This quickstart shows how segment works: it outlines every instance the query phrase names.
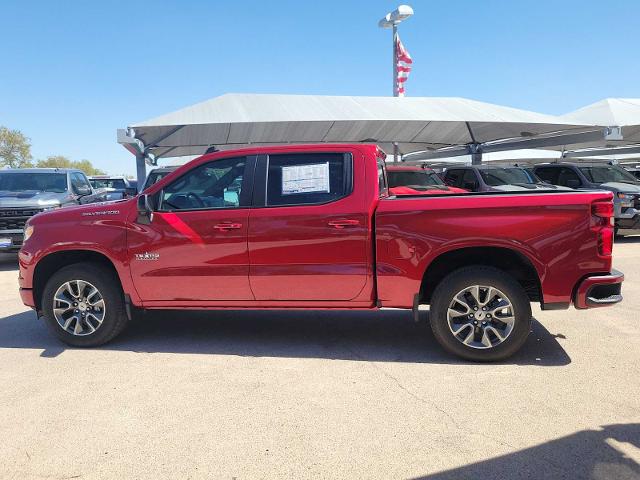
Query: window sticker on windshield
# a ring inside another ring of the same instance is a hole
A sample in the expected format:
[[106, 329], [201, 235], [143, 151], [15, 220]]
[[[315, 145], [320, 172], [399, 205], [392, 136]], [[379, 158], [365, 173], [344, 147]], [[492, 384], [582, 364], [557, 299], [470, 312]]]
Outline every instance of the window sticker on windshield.
[[330, 193], [329, 172], [329, 162], [324, 163], [288, 166], [282, 166], [282, 195], [287, 195], [308, 193], [323, 192]]

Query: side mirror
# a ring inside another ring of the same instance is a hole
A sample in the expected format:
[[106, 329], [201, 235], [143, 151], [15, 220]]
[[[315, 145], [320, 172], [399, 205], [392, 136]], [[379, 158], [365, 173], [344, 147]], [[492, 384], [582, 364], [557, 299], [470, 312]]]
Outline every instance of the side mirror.
[[134, 187], [127, 187], [125, 190], [125, 196], [128, 197], [132, 197], [136, 196], [138, 192], [136, 188]]
[[579, 188], [580, 186], [580, 180], [578, 179], [568, 179], [566, 183], [566, 186], [570, 188]]
[[91, 195], [92, 193], [91, 187], [87, 185], [78, 185], [74, 187], [74, 191], [77, 195], [82, 197], [83, 196]]
[[147, 225], [151, 223], [153, 216], [153, 211], [151, 199], [148, 195], [140, 195], [137, 199], [137, 223]]

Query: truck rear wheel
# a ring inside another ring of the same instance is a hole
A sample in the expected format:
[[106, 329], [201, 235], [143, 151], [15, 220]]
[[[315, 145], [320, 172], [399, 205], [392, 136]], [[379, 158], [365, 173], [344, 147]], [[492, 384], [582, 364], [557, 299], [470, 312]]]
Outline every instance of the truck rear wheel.
[[50, 278], [43, 291], [41, 305], [46, 323], [59, 339], [70, 345], [81, 347], [98, 346], [111, 340], [125, 328], [127, 320], [123, 293], [116, 275], [108, 269], [92, 263], [77, 263], [61, 269]]
[[476, 361], [495, 361], [507, 358], [519, 350], [526, 340], [530, 330], [532, 313], [529, 300], [522, 286], [509, 274], [492, 267], [474, 266], [455, 271], [442, 280], [433, 293], [429, 317], [434, 336], [443, 347], [450, 352], [465, 359]]

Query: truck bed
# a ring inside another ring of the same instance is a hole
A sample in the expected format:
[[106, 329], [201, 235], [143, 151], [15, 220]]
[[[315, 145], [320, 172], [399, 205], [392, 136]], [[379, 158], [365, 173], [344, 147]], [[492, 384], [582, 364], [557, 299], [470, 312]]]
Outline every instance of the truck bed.
[[507, 252], [513, 252], [531, 265], [540, 277], [541, 302], [549, 308], [568, 306], [571, 301], [573, 288], [586, 274], [611, 271], [611, 257], [599, 256], [597, 246], [597, 237], [590, 227], [592, 201], [611, 201], [610, 192], [590, 192], [554, 191], [553, 192], [479, 193], [439, 196], [413, 196], [391, 197], [380, 201], [375, 214], [377, 259], [376, 263], [378, 298], [382, 306], [409, 308], [414, 301], [413, 295], [419, 288], [425, 273], [436, 259], [450, 252], [466, 249], [468, 253], [476, 252], [480, 260], [487, 255], [503, 255]]

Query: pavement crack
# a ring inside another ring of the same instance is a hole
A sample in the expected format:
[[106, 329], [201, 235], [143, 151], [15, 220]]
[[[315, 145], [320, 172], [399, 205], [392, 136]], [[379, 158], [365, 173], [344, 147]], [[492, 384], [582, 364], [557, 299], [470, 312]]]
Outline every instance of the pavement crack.
[[468, 428], [463, 426], [448, 412], [434, 402], [424, 398], [412, 391], [400, 382], [400, 380], [380, 366], [375, 362], [368, 360], [361, 355], [354, 349], [341, 339], [336, 342], [341, 345], [357, 359], [365, 362], [386, 377], [394, 382], [398, 388], [411, 397], [421, 403], [437, 411], [447, 418], [458, 430], [472, 435], [479, 436], [503, 446], [513, 449], [519, 448], [508, 443], [480, 432]]

